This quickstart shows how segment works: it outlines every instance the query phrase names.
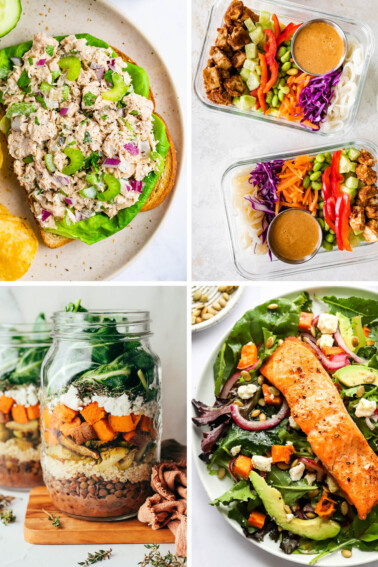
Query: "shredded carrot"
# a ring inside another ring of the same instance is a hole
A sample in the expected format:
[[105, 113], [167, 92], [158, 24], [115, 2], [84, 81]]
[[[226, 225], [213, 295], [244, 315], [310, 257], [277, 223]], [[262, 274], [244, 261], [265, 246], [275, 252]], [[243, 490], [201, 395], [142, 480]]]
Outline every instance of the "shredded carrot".
[[293, 160], [289, 160], [285, 162], [280, 173], [278, 174], [279, 182], [277, 185], [277, 194], [280, 198], [276, 205], [275, 211], [278, 212], [281, 206], [305, 209], [309, 211], [315, 216], [318, 205], [318, 191], [312, 191], [311, 185], [305, 190], [303, 187], [303, 181], [308, 172], [312, 170], [313, 162], [313, 158], [306, 155], [302, 155]]
[[[309, 82], [311, 77], [305, 73], [301, 73], [296, 75], [290, 76], [286, 84], [290, 91], [284, 98], [279, 109], [279, 116], [285, 118], [290, 121], [295, 121], [299, 122], [303, 117], [303, 112], [300, 112], [300, 108], [299, 97], [303, 88], [305, 88]], [[305, 121], [303, 124], [307, 126], [313, 126], [309, 121]]]

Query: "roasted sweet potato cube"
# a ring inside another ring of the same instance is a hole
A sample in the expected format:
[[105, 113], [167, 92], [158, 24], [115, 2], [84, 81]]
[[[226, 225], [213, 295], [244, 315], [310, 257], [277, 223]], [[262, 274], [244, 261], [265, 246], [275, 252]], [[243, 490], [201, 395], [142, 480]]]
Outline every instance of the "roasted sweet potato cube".
[[43, 409], [42, 416], [42, 421], [44, 425], [45, 429], [57, 429], [59, 425], [59, 421], [53, 413], [49, 411], [47, 407]]
[[117, 416], [109, 415], [109, 424], [114, 431], [119, 432], [125, 433], [130, 432], [136, 429], [136, 425], [133, 420], [132, 415], [124, 416]]
[[56, 445], [59, 443], [58, 440], [57, 436], [52, 432], [50, 431], [44, 431], [44, 438], [47, 446], [52, 445]]
[[92, 402], [85, 407], [80, 413], [87, 422], [92, 425], [97, 422], [106, 417], [106, 413], [104, 409], [99, 407], [97, 402]]
[[97, 435], [100, 440], [108, 442], [114, 439], [116, 435], [116, 434], [109, 424], [107, 419], [102, 419], [94, 424], [93, 423], [93, 427]]
[[11, 410], [12, 416], [14, 421], [18, 423], [25, 423], [29, 422], [27, 414], [26, 409], [23, 405], [19, 404], [16, 404], [12, 406]]
[[29, 420], [38, 419], [40, 416], [40, 405], [39, 403], [32, 406], [28, 406], [26, 409], [27, 416]]
[[10, 410], [14, 403], [14, 399], [10, 397], [3, 395], [0, 398], [0, 411], [6, 414], [9, 413]]
[[78, 412], [74, 410], [63, 404], [58, 404], [53, 411], [54, 416], [58, 419], [59, 422], [69, 422], [73, 420], [78, 414]]
[[72, 420], [72, 421], [67, 423], [63, 423], [60, 428], [61, 433], [62, 432], [64, 436], [67, 436], [72, 435], [73, 430], [80, 426], [81, 425], [81, 421], [79, 415]]

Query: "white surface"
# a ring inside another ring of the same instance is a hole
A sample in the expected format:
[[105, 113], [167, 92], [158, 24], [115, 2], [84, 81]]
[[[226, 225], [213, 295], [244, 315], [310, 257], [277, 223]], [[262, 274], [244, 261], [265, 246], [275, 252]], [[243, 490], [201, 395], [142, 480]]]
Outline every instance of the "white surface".
[[[184, 444], [186, 440], [186, 340], [186, 288], [182, 286], [171, 287], [125, 286], [29, 286], [0, 286], [0, 316], [2, 322], [26, 322], [32, 320], [39, 311], [44, 310], [48, 316], [56, 309], [62, 309], [66, 303], [81, 298], [82, 304], [88, 308], [96, 308], [125, 309], [129, 308], [150, 310], [152, 322], [151, 328], [154, 334], [151, 338], [151, 347], [159, 356], [162, 362], [163, 410], [163, 438], [174, 437]], [[70, 567], [87, 558], [88, 552], [112, 548], [113, 554], [108, 567], [136, 567], [143, 558], [146, 550], [143, 545], [111, 545], [39, 546], [26, 543], [23, 538], [23, 520], [26, 509], [27, 494], [0, 490], [4, 493], [16, 495], [17, 499], [13, 507], [18, 521], [5, 527], [0, 522], [0, 567], [43, 567], [50, 565], [57, 567]], [[174, 553], [174, 545], [161, 545], [161, 551], [165, 553], [170, 549]]]
[[[233, 161], [251, 156], [324, 144], [325, 140], [305, 132], [299, 132], [283, 127], [208, 111], [193, 93], [193, 158], [193, 178], [192, 182], [193, 200], [193, 243], [193, 277], [197, 280], [244, 280], [236, 271], [231, 254], [228, 232], [224, 210], [220, 195], [220, 180], [225, 169]], [[375, 53], [365, 85], [354, 131], [350, 136], [377, 141], [376, 118], [377, 114], [375, 85], [378, 65]], [[376, 0], [368, 0], [358, 3], [353, 0], [317, 0], [315, 8], [348, 17], [354, 17], [369, 23], [376, 37], [378, 28], [378, 16]], [[317, 271], [315, 275], [310, 273], [280, 279], [287, 280], [306, 281], [315, 277], [319, 280], [370, 280], [378, 278], [378, 267], [367, 263], [358, 266]], [[193, 73], [195, 72], [210, 10], [213, 0], [193, 0], [193, 12], [192, 33], [193, 41], [192, 56]], [[301, 0], [296, 3], [314, 8], [314, 0]]]
[[[196, 467], [193, 467], [192, 482], [192, 501], [193, 517], [192, 521], [193, 565], [205, 565], [208, 557], [212, 557], [212, 564], [221, 567], [225, 567], [229, 565], [249, 565], [253, 563], [253, 567], [277, 567], [282, 565], [282, 559], [268, 554], [260, 548], [254, 546], [225, 522], [221, 514], [209, 505], [209, 498], [200, 482]], [[222, 321], [219, 325], [203, 333], [194, 335], [192, 341], [192, 395], [195, 391], [198, 381], [215, 347], [236, 321], [249, 309], [272, 298], [301, 289], [301, 284], [291, 283], [266, 283], [262, 284], [252, 284], [248, 286], [239, 303], [230, 316]], [[378, 293], [378, 286], [369, 286], [368, 289]], [[290, 561], [284, 562], [288, 567], [296, 565]], [[302, 289], [311, 288], [311, 284], [303, 284]], [[202, 528], [207, 525], [211, 527], [211, 532]], [[373, 567], [378, 567], [378, 562], [369, 564]], [[367, 288], [356, 284], [354, 287]], [[347, 559], [342, 564], [348, 566]], [[216, 538], [210, 535], [216, 533]]]
[[[142, 30], [156, 48], [166, 65], [174, 83], [180, 102], [184, 120], [186, 111], [186, 67], [185, 63], [186, 53], [186, 0], [160, 0], [158, 10], [154, 0], [111, 0], [118, 8], [122, 9], [129, 20]], [[187, 172], [185, 163], [183, 163], [179, 181], [175, 189], [175, 198], [168, 211], [161, 227], [148, 245], [119, 275], [115, 277], [115, 281], [182, 281], [186, 279], [186, 209], [187, 191], [186, 178]]]

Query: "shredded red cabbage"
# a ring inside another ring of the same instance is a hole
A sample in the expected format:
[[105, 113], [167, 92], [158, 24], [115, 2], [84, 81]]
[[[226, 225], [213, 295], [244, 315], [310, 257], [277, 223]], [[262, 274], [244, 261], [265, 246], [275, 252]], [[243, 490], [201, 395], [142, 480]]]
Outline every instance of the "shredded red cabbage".
[[301, 92], [299, 96], [299, 100], [303, 115], [301, 122], [310, 121], [314, 127], [304, 126], [316, 131], [320, 129], [320, 123], [324, 121], [333, 96], [335, 87], [339, 81], [342, 72], [342, 68], [318, 77], [313, 77], [305, 88]]

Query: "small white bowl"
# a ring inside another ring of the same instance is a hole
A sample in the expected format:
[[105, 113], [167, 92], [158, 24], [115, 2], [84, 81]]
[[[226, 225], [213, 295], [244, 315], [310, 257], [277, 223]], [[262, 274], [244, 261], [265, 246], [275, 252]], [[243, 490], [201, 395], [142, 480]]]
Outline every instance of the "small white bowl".
[[[226, 306], [222, 309], [212, 318], [197, 324], [191, 326], [193, 332], [201, 331], [213, 326], [220, 322], [226, 315], [230, 313], [237, 304], [244, 291], [244, 286], [238, 286], [238, 288], [231, 294]], [[192, 293], [197, 289], [201, 289], [205, 293], [211, 297], [210, 301], [206, 302], [206, 305], [210, 305], [222, 297], [222, 292], [217, 291], [219, 286], [195, 286], [195, 289], [192, 288]], [[198, 302], [193, 304], [193, 301], [191, 306], [192, 310], [195, 305], [203, 305]]]

